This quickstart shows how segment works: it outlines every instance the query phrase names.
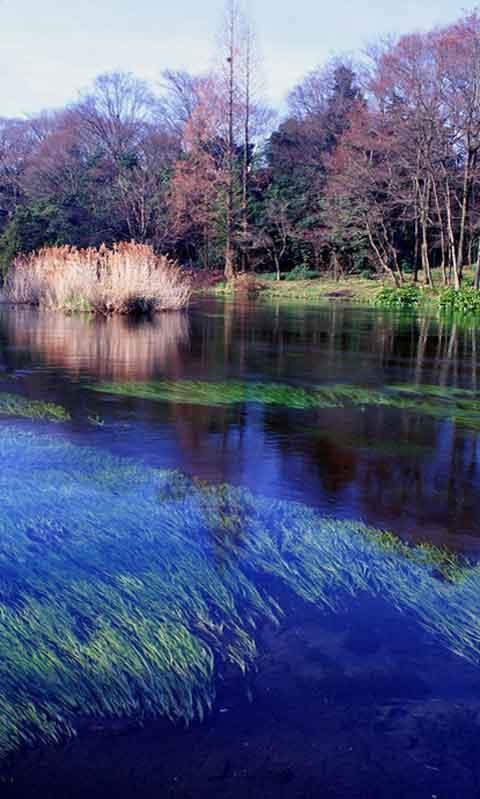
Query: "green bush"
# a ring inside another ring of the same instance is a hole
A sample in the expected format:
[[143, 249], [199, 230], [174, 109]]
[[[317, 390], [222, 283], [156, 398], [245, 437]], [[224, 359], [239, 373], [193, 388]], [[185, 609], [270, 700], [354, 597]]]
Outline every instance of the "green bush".
[[411, 284], [399, 288], [385, 287], [381, 289], [375, 298], [375, 304], [380, 307], [392, 309], [405, 309], [417, 307], [421, 301], [423, 296], [421, 288], [415, 284]]
[[439, 307], [442, 311], [465, 314], [476, 314], [480, 313], [480, 292], [472, 287], [466, 287], [456, 290], [451, 286], [442, 290], [439, 297]]

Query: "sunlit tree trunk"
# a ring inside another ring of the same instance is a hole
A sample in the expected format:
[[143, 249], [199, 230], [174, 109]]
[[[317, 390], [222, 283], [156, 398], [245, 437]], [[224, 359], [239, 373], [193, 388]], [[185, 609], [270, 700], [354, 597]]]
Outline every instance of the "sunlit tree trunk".
[[251, 76], [251, 49], [252, 43], [250, 30], [247, 28], [245, 36], [245, 50], [244, 57], [245, 61], [244, 70], [244, 131], [242, 173], [242, 205], [241, 209], [242, 229], [242, 239], [243, 243], [241, 261], [242, 272], [246, 271], [247, 263], [247, 255], [246, 251], [248, 239], [249, 216], [249, 180], [250, 158], [250, 130]]
[[227, 281], [234, 279], [236, 272], [234, 245], [234, 149], [235, 145], [234, 136], [234, 112], [235, 90], [236, 46], [238, 19], [236, 4], [231, 0], [227, 7], [227, 112], [228, 116], [227, 131], [227, 169], [226, 182], [227, 186], [226, 207], [226, 232], [224, 273]]

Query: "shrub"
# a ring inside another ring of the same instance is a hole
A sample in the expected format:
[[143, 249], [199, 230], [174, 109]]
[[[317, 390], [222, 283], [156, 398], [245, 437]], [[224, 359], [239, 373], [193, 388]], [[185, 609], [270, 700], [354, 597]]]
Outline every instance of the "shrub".
[[463, 287], [457, 290], [452, 287], [448, 287], [441, 291], [438, 302], [439, 307], [442, 311], [465, 314], [476, 314], [480, 313], [480, 292], [472, 287]]
[[421, 288], [415, 284], [411, 284], [400, 288], [386, 287], [382, 288], [375, 297], [375, 304], [381, 307], [391, 309], [405, 309], [417, 307], [423, 298], [423, 294]]
[[150, 312], [181, 309], [188, 304], [191, 293], [191, 281], [179, 266], [164, 256], [157, 256], [150, 246], [132, 242], [115, 244], [112, 249], [103, 246], [98, 249], [78, 249], [74, 247], [47, 247], [36, 253], [17, 257], [12, 266], [5, 285], [5, 296], [13, 302], [69, 311], [91, 311], [105, 314], [116, 313]]

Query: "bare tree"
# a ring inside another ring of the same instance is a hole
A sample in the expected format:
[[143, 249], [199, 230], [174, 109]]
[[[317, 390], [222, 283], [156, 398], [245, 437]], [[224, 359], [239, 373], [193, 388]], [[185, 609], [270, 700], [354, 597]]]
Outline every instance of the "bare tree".
[[236, 276], [236, 264], [234, 244], [235, 229], [234, 212], [234, 185], [235, 177], [234, 173], [235, 159], [235, 112], [238, 101], [238, 75], [241, 19], [239, 6], [235, 0], [227, 0], [222, 41], [220, 50], [223, 60], [221, 67], [226, 100], [226, 213], [225, 254], [225, 278], [229, 281]]
[[220, 37], [219, 52], [220, 60], [215, 71], [223, 94], [226, 185], [226, 220], [225, 275], [228, 280], [234, 277], [237, 270], [236, 243], [241, 245], [241, 271], [246, 269], [248, 244], [252, 239], [249, 233], [250, 177], [254, 147], [266, 130], [274, 116], [261, 99], [262, 85], [260, 63], [256, 39], [251, 23], [237, 0], [227, 0], [225, 15]]
[[132, 150], [141, 137], [145, 126], [153, 122], [155, 117], [156, 100], [147, 83], [128, 73], [116, 72], [99, 76], [95, 81], [91, 90], [85, 93], [80, 102], [71, 110], [77, 117], [86, 136], [102, 147], [115, 160]]
[[157, 104], [157, 113], [161, 124], [166, 126], [171, 134], [182, 140], [187, 124], [192, 117], [200, 101], [203, 79], [183, 70], [165, 70], [162, 74], [162, 80], [160, 85], [161, 96]]

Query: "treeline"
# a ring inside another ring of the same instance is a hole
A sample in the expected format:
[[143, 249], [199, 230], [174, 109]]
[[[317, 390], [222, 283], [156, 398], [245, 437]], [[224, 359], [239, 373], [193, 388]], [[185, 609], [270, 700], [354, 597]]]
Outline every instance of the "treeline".
[[435, 281], [460, 286], [467, 266], [477, 263], [475, 286], [480, 283], [480, 194], [479, 179], [480, 121], [480, 16], [474, 11], [452, 25], [426, 33], [414, 33], [375, 47], [361, 68], [342, 58], [314, 70], [289, 94], [285, 118], [278, 122], [263, 100], [254, 32], [234, 0], [228, 4], [215, 69], [199, 77], [182, 71], [166, 71], [156, 88], [125, 72], [101, 75], [73, 106], [23, 119], [0, 119], [0, 265], [4, 275], [15, 255], [49, 245], [97, 246], [129, 239], [148, 244], [190, 267], [224, 269], [227, 279], [244, 270], [281, 272], [296, 267], [340, 275], [354, 272], [387, 274], [400, 285], [407, 272], [431, 285]]

